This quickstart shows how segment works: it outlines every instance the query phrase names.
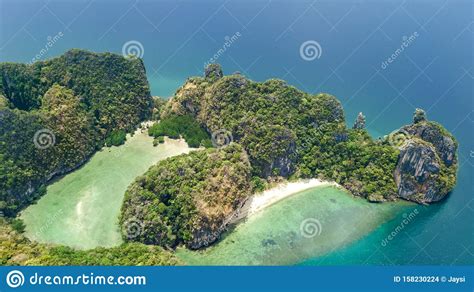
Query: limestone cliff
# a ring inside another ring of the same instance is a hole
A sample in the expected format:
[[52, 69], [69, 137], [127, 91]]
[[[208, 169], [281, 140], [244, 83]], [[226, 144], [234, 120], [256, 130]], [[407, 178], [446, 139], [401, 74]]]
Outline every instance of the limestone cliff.
[[394, 173], [394, 177], [398, 190], [398, 195], [402, 198], [421, 203], [427, 203], [436, 202], [444, 198], [451, 191], [454, 186], [456, 181], [457, 161], [456, 153], [457, 149], [457, 143], [452, 135], [440, 125], [434, 122], [427, 121], [424, 112], [418, 109], [415, 113], [413, 124], [402, 127], [399, 132], [405, 134], [406, 141], [401, 145], [398, 162]]

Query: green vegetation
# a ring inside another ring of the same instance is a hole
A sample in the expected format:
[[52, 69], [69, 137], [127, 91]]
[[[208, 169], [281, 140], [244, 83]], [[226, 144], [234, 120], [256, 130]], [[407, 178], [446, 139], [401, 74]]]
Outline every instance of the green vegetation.
[[176, 139], [180, 138], [182, 136], [186, 141], [190, 147], [197, 148], [201, 146], [207, 147], [211, 147], [212, 145], [210, 138], [208, 134], [196, 121], [191, 115], [177, 116], [172, 115], [174, 116], [169, 116], [163, 119], [149, 128], [148, 132], [150, 136], [157, 138], [164, 136], [168, 136], [169, 138]]
[[[398, 158], [399, 151], [395, 148], [386, 143], [379, 141], [373, 141], [369, 135], [365, 130], [347, 130], [347, 136], [344, 141], [338, 142], [334, 141], [326, 141], [318, 145], [312, 145], [311, 149], [303, 155], [299, 167], [299, 176], [306, 177], [316, 176], [333, 180], [343, 185], [354, 194], [365, 197], [372, 201], [393, 200], [397, 194], [397, 189], [393, 178], [393, 174]], [[316, 139], [324, 139], [323, 135], [314, 132]]]
[[119, 146], [124, 144], [126, 140], [126, 132], [123, 130], [114, 130], [110, 135], [110, 136], [106, 138], [105, 142], [106, 146]]
[[416, 108], [414, 115], [414, 122], [415, 124], [421, 122], [423, 122], [427, 120], [426, 118], [426, 114], [424, 110]]
[[18, 232], [19, 233], [23, 233], [26, 227], [21, 219], [17, 218], [16, 218], [11, 221], [11, 225], [12, 229]]
[[130, 129], [143, 119], [149, 116], [153, 102], [150, 96], [148, 84], [145, 74], [145, 70], [142, 60], [134, 58], [125, 58], [117, 54], [107, 53], [98, 54], [76, 49], [72, 49], [61, 56], [50, 60], [37, 62], [31, 65], [8, 63], [0, 63], [1, 78], [0, 91], [9, 101], [13, 108], [29, 111], [40, 107], [42, 103], [42, 98], [48, 89], [56, 83], [72, 90], [89, 112], [93, 114], [103, 136], [115, 129]]
[[0, 63], [0, 209], [6, 216], [14, 216], [18, 210], [32, 202], [44, 192], [43, 186], [53, 177], [70, 171], [84, 163], [92, 154], [106, 143], [110, 145], [121, 145], [124, 141], [126, 132], [132, 131], [140, 121], [150, 116], [153, 104], [149, 90], [142, 61], [138, 59], [128, 59], [111, 53], [97, 54], [79, 50], [71, 50], [60, 57], [30, 65], [7, 63]]
[[158, 136], [160, 137], [156, 137], [153, 141], [153, 146], [158, 146], [156, 145], [161, 144], [165, 142], [165, 140], [163, 136]]
[[234, 143], [219, 149], [212, 148], [166, 159], [149, 169], [146, 174], [138, 178], [128, 189], [125, 195], [122, 210], [121, 223], [124, 229], [134, 222], [140, 222], [141, 228], [144, 232], [132, 237], [125, 233], [123, 238], [148, 244], [157, 244], [162, 246], [171, 247], [185, 243], [188, 247], [197, 248], [207, 245], [215, 240], [225, 226], [225, 221], [252, 193], [250, 181], [250, 166], [246, 153], [240, 145]]
[[153, 102], [152, 119], [155, 120], [160, 120], [161, 118], [161, 114], [162, 110], [166, 104], [167, 102], [168, 101], [159, 97], [154, 96], [153, 98]]
[[[220, 66], [214, 63], [206, 69], [205, 77], [190, 78], [168, 102], [158, 98], [151, 99], [142, 60], [110, 54], [97, 54], [73, 49], [61, 57], [31, 65], [0, 63], [0, 212], [10, 217], [44, 193], [47, 182], [53, 177], [70, 171], [84, 163], [100, 147], [124, 144], [126, 137], [143, 119], [151, 117], [158, 121], [147, 132], [154, 137], [154, 146], [164, 142], [164, 136], [185, 139], [190, 147], [208, 148], [160, 161], [129, 186], [124, 198], [120, 222], [125, 231], [131, 223], [139, 225], [139, 234], [124, 234], [125, 240], [170, 247], [182, 244], [194, 249], [209, 245], [216, 240], [252, 193], [265, 188], [271, 182], [282, 178], [308, 178], [317, 177], [336, 181], [355, 194], [377, 202], [399, 198], [394, 176], [400, 153], [399, 145], [391, 145], [389, 139], [373, 140], [365, 129], [365, 118], [361, 113], [352, 129], [347, 128], [341, 104], [335, 97], [324, 93], [314, 95], [303, 92], [278, 79], [255, 83], [239, 74], [223, 76]], [[7, 224], [2, 220], [0, 260], [3, 264], [102, 264], [106, 265], [127, 264], [178, 264], [173, 256], [159, 247], [152, 247], [137, 243], [128, 243], [116, 248], [79, 251], [65, 247], [44, 245], [28, 241], [20, 234], [25, 227], [21, 221], [14, 220]], [[437, 151], [435, 162], [443, 161], [433, 183], [441, 193], [449, 192], [455, 184], [457, 164], [455, 139], [441, 125], [427, 121], [424, 111], [417, 110], [413, 124], [402, 130]], [[223, 147], [213, 148], [209, 133], [220, 133], [226, 137], [218, 137]]]
[[171, 253], [156, 246], [149, 246], [138, 243], [131, 243], [123, 244], [117, 247], [109, 248], [97, 248], [90, 250], [77, 250], [67, 247], [42, 244], [30, 241], [16, 231], [2, 219], [0, 219], [0, 265], [177, 265], [182, 263]]
[[[205, 77], [190, 78], [160, 110], [161, 121], [149, 130], [150, 135], [157, 137], [166, 135], [175, 138], [182, 136], [198, 144], [199, 139], [193, 139], [193, 135], [197, 136], [201, 125], [207, 133], [226, 133], [224, 139], [230, 146], [193, 153], [166, 160], [153, 167], [129, 187], [123, 204], [121, 224], [125, 227], [130, 220], [142, 221], [144, 233], [129, 240], [169, 247], [184, 244], [190, 248], [200, 248], [216, 240], [250, 191], [263, 190], [271, 181], [283, 178], [308, 178], [317, 177], [336, 181], [354, 194], [375, 202], [394, 200], [399, 197], [394, 175], [400, 152], [398, 145], [391, 145], [389, 139], [373, 140], [365, 129], [365, 117], [360, 113], [352, 129], [347, 129], [342, 108], [338, 100], [329, 94], [312, 95], [302, 92], [280, 80], [269, 80], [265, 82], [253, 82], [240, 75], [222, 76], [221, 68], [214, 64], [205, 70]], [[448, 171], [441, 169], [442, 179], [437, 180], [440, 191], [449, 191], [453, 185], [455, 167]], [[426, 122], [423, 114], [419, 110], [415, 117], [418, 126]], [[431, 141], [438, 149], [444, 146], [438, 141]], [[241, 158], [248, 155], [248, 163], [243, 163]], [[435, 133], [431, 139], [442, 137]], [[441, 130], [434, 126], [434, 132]]]
[[372, 198], [394, 199], [397, 191], [392, 174], [397, 161], [398, 150], [388, 144], [373, 140], [362, 126], [357, 129], [347, 129], [341, 105], [335, 97], [327, 94], [312, 95], [302, 92], [280, 80], [271, 80], [261, 83], [251, 81], [240, 75], [232, 75], [214, 79], [196, 77], [190, 79], [179, 90], [163, 111], [163, 117], [178, 115], [192, 115], [211, 132], [225, 129], [231, 132], [234, 140], [240, 143], [249, 154], [253, 176], [265, 179], [274, 176], [302, 178], [317, 177], [335, 180], [359, 195], [366, 197], [372, 194]]

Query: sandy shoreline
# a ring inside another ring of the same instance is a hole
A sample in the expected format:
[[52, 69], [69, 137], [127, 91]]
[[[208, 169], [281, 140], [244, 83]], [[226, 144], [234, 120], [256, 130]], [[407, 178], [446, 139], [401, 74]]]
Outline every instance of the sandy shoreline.
[[318, 179], [310, 179], [306, 180], [301, 180], [294, 182], [286, 182], [279, 185], [273, 188], [266, 190], [262, 193], [256, 194], [250, 199], [247, 212], [246, 212], [248, 217], [279, 201], [285, 198], [295, 194], [315, 187], [322, 186], [334, 186], [338, 187], [339, 186], [336, 182], [325, 181]]

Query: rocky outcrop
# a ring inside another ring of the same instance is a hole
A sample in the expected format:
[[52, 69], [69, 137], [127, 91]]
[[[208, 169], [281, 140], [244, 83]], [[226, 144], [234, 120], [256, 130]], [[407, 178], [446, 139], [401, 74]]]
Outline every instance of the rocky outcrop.
[[294, 163], [290, 158], [295, 152], [295, 144], [291, 144], [289, 148], [287, 153], [281, 156], [277, 157], [269, 164], [267, 170], [264, 175], [266, 178], [275, 174], [272, 170], [276, 170], [278, 176], [287, 177], [294, 172]]
[[414, 124], [425, 121], [427, 120], [425, 111], [421, 109], [417, 108], [415, 111], [413, 119]]
[[192, 237], [190, 241], [186, 243], [186, 247], [190, 249], [194, 249], [194, 250], [209, 246], [210, 245], [219, 239], [220, 234], [225, 230], [225, 225], [220, 228], [212, 228], [211, 225], [212, 223], [206, 218], [198, 218], [202, 220], [196, 222], [194, 230], [192, 232]]
[[441, 194], [437, 188], [438, 175], [440, 171], [440, 161], [433, 146], [418, 139], [412, 139], [403, 145], [401, 149], [398, 162], [394, 174], [394, 178], [398, 188], [398, 193], [401, 198], [422, 203], [427, 203], [439, 200], [443, 198], [445, 194]]
[[[262, 177], [268, 177], [276, 175], [286, 177], [293, 173], [295, 167], [294, 162], [296, 154], [296, 135], [289, 128], [278, 125], [269, 125], [265, 127], [248, 128], [246, 134], [242, 139], [242, 143], [249, 152], [249, 156], [251, 163]], [[261, 139], [261, 137], [267, 137], [267, 139]]]
[[207, 78], [213, 80], [218, 79], [223, 77], [223, 73], [222, 68], [219, 64], [212, 63], [214, 64], [209, 64], [205, 69], [205, 78]]
[[169, 103], [172, 106], [165, 107], [162, 117], [163, 118], [173, 114], [183, 115], [187, 113], [191, 113], [192, 115], [196, 115], [200, 110], [199, 97], [204, 94], [203, 89], [196, 84], [196, 80], [191, 78], [187, 80], [185, 84], [177, 90], [176, 96], [172, 97]]
[[438, 201], [442, 199], [451, 191], [454, 186], [456, 181], [457, 161], [456, 155], [457, 147], [457, 143], [452, 135], [439, 124], [426, 120], [426, 116], [423, 110], [417, 109], [414, 116], [414, 123], [403, 127], [399, 131], [406, 134], [404, 143], [400, 146], [400, 153], [394, 174], [394, 178], [398, 189], [398, 194], [401, 198], [421, 203], [429, 203]]
[[[125, 194], [120, 221], [124, 232], [124, 239], [163, 246], [172, 247], [183, 244], [192, 249], [198, 249], [209, 245], [216, 241], [234, 217], [238, 215], [245, 201], [250, 197], [252, 189], [250, 178], [251, 168], [247, 154], [241, 145], [232, 143], [226, 146], [198, 151], [194, 151], [188, 154], [172, 157], [161, 161], [150, 169], [130, 186]], [[135, 222], [139, 223], [139, 232], [128, 232]]]
[[402, 129], [411, 135], [419, 138], [427, 142], [431, 143], [435, 147], [437, 152], [442, 159], [446, 166], [450, 166], [456, 163], [456, 156], [457, 144], [452, 136], [440, 125], [434, 122], [428, 121], [423, 122], [415, 123], [411, 125], [403, 127]]
[[355, 123], [354, 121], [353, 129], [357, 129], [362, 130], [360, 129], [365, 129], [366, 121], [366, 117], [360, 112], [357, 117]]
[[213, 220], [209, 220], [209, 218], [203, 217], [198, 218], [193, 227], [192, 234], [193, 235], [190, 241], [186, 243], [187, 247], [195, 250], [207, 247], [216, 242], [227, 229], [231, 225], [246, 217], [248, 213], [248, 209], [252, 201], [247, 198], [235, 204], [237, 206], [234, 211], [230, 213], [225, 215], [222, 220], [217, 220], [213, 222]]

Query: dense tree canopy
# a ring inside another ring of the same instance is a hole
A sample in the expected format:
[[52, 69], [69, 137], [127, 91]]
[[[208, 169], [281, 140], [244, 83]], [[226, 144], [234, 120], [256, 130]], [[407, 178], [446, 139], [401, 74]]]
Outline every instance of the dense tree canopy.
[[157, 138], [165, 136], [168, 136], [169, 138], [176, 139], [183, 137], [186, 141], [190, 147], [197, 148], [201, 146], [207, 147], [211, 147], [212, 145], [209, 134], [200, 126], [192, 116], [188, 115], [182, 116], [170, 116], [163, 119], [149, 128], [148, 132], [150, 136]]
[[70, 171], [85, 162], [96, 150], [101, 148], [107, 140], [108, 146], [123, 144], [126, 132], [131, 132], [143, 118], [151, 116], [153, 101], [150, 95], [142, 61], [135, 58], [126, 58], [111, 53], [97, 54], [74, 49], [60, 57], [27, 65], [0, 62], [0, 211], [9, 216], [13, 215], [23, 206], [28, 204], [41, 194], [47, 181], [53, 177]]
[[213, 79], [197, 77], [190, 78], [177, 92], [163, 110], [163, 116], [184, 115], [192, 115], [211, 133], [223, 128], [230, 132], [233, 140], [242, 144], [250, 158], [254, 176], [265, 178], [277, 175], [288, 177], [319, 177], [335, 180], [360, 195], [376, 200], [393, 199], [397, 193], [392, 174], [397, 160], [398, 150], [387, 143], [373, 140], [363, 128], [347, 129], [342, 108], [338, 100], [333, 96], [326, 94], [313, 95], [302, 92], [280, 80], [269, 80], [265, 82], [254, 82], [238, 74], [221, 77], [215, 75]]
[[97, 248], [89, 250], [76, 250], [68, 247], [43, 244], [30, 241], [21, 234], [14, 230], [0, 217], [0, 265], [108, 265], [177, 265], [181, 264], [180, 260], [175, 257], [172, 253], [156, 246], [149, 246], [138, 243], [128, 243], [112, 248]]
[[125, 239], [170, 247], [180, 244], [185, 244], [190, 247], [200, 247], [215, 241], [225, 225], [225, 220], [251, 195], [250, 166], [247, 155], [240, 145], [233, 143], [225, 147], [218, 149], [214, 148], [197, 151], [163, 160], [148, 170], [144, 175], [139, 177], [127, 190], [122, 208], [121, 225], [127, 230], [131, 224], [138, 223], [140, 232], [131, 236], [125, 231], [124, 235]]
[[[353, 128], [347, 129], [342, 106], [335, 97], [324, 93], [313, 95], [301, 91], [283, 81], [274, 79], [263, 82], [254, 82], [238, 74], [223, 76], [220, 66], [214, 64], [207, 69], [204, 77], [189, 78], [170, 101], [151, 99], [142, 61], [133, 57], [127, 58], [112, 54], [97, 54], [73, 49], [61, 57], [28, 65], [0, 63], [0, 211], [10, 218], [45, 192], [45, 186], [52, 177], [68, 172], [81, 165], [97, 150], [104, 146], [120, 145], [125, 142], [127, 132], [132, 131], [145, 117], [160, 120], [149, 129], [149, 135], [155, 137], [155, 145], [164, 142], [164, 135], [173, 138], [183, 137], [191, 147], [204, 148], [161, 161], [135, 180], [126, 191], [120, 217], [126, 243], [118, 247], [79, 251], [66, 247], [44, 245], [28, 241], [20, 234], [24, 227], [20, 221], [0, 222], [0, 260], [2, 264], [56, 264], [99, 265], [179, 264], [171, 254], [159, 247], [143, 245], [153, 244], [168, 248], [183, 244], [190, 248], [200, 248], [215, 241], [255, 190], [262, 190], [268, 181], [284, 178], [321, 178], [336, 181], [355, 194], [376, 202], [396, 199], [398, 195], [394, 173], [400, 158], [400, 145], [391, 136], [373, 140], [365, 129], [365, 117], [360, 114]], [[417, 109], [413, 124], [401, 129], [403, 135], [432, 151], [437, 172], [430, 173], [438, 190], [448, 193], [455, 185], [457, 164], [455, 139], [441, 125], [428, 121], [424, 112]], [[139, 232], [127, 233], [132, 224]]]

